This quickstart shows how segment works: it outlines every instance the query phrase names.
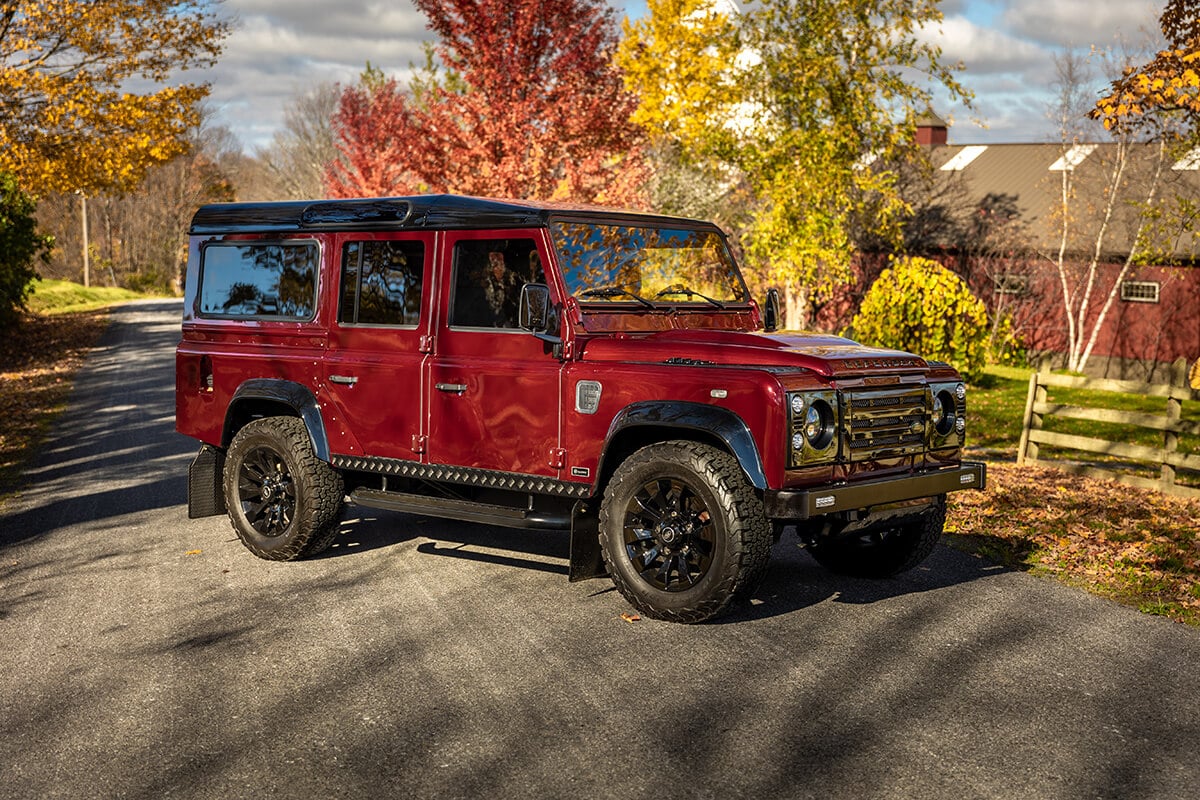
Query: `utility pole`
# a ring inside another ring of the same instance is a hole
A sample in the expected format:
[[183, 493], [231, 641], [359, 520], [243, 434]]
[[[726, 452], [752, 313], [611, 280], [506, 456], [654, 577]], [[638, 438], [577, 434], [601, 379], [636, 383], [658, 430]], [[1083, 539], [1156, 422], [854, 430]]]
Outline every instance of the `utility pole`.
[[89, 239], [89, 233], [87, 209], [87, 195], [80, 190], [81, 202], [82, 232], [83, 280], [83, 284], [86, 288], [90, 286]]

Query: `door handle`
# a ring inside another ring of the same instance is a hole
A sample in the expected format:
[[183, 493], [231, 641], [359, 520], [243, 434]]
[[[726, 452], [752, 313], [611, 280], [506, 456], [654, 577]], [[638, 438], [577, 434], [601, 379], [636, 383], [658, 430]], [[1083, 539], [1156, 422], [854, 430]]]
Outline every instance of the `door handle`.
[[357, 376], [335, 375], [330, 375], [328, 380], [332, 383], [354, 386], [358, 380]]
[[466, 391], [468, 387], [464, 384], [440, 383], [436, 383], [435, 388], [440, 391], [460, 394]]

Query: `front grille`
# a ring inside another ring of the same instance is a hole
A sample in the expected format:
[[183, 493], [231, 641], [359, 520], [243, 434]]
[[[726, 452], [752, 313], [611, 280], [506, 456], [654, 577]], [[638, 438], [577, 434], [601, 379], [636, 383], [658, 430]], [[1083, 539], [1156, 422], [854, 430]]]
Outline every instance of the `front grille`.
[[925, 446], [928, 406], [925, 386], [910, 388], [852, 392], [846, 396], [842, 421], [842, 435], [847, 447], [847, 453], [851, 461], [864, 461], [896, 456], [922, 453]]

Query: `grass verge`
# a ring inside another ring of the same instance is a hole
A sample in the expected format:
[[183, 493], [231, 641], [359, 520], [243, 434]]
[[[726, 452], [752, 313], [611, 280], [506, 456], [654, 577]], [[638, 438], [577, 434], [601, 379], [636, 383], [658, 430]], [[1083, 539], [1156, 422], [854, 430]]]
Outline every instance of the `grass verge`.
[[74, 313], [98, 310], [122, 301], [145, 298], [147, 295], [125, 289], [108, 287], [86, 287], [72, 282], [59, 280], [40, 280], [35, 283], [27, 304], [29, 311], [37, 315]]

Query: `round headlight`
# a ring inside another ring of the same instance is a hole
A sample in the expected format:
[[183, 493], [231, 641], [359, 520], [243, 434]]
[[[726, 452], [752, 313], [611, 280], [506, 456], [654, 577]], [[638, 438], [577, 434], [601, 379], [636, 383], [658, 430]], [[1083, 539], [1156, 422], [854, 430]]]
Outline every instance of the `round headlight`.
[[818, 437], [823, 427], [820, 411], [816, 406], [811, 406], [805, 415], [804, 434], [810, 442]]
[[960, 434], [964, 433], [965, 429], [965, 419], [960, 417], [955, 420], [955, 428], [956, 432]]
[[964, 384], [958, 384], [955, 389], [955, 395], [959, 401], [964, 401], [966, 394], [966, 389]]
[[939, 391], [934, 400], [931, 420], [937, 433], [944, 436], [950, 434], [956, 424], [956, 408], [954, 400], [949, 391]]
[[790, 401], [791, 409], [794, 415], [798, 416], [804, 412], [804, 400], [803, 396], [796, 394], [798, 395], [792, 395]]
[[832, 410], [824, 400], [815, 400], [809, 407], [805, 415], [803, 430], [805, 437], [812, 448], [819, 450], [824, 450], [830, 445], [834, 437], [834, 418]]
[[791, 442], [793, 450], [803, 450], [805, 440], [803, 433], [794, 433]]

